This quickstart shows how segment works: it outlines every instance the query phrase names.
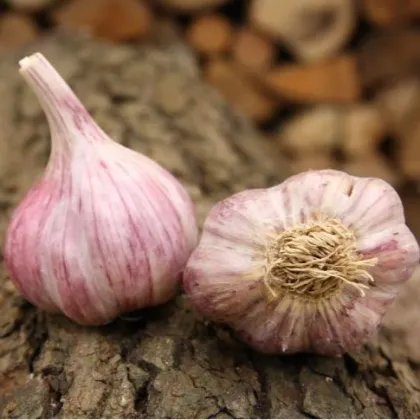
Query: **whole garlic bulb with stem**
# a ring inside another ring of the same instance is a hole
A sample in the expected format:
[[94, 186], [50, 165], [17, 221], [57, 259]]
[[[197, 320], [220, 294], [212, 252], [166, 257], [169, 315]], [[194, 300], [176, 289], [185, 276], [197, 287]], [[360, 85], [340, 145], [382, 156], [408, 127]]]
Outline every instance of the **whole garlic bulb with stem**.
[[58, 311], [80, 324], [99, 325], [109, 322], [119, 314], [163, 303], [172, 298], [177, 291], [183, 269], [197, 242], [197, 230], [192, 201], [183, 186], [168, 172], [152, 160], [111, 140], [94, 121], [68, 85], [42, 54], [37, 53], [20, 61], [20, 73], [35, 93], [47, 117], [51, 133], [51, 154], [44, 174], [15, 210], [7, 231], [5, 247], [5, 261], [13, 281], [20, 293], [36, 306], [49, 311]]
[[280, 354], [285, 353], [310, 352], [327, 355], [339, 355], [356, 348], [376, 330], [385, 311], [397, 295], [400, 288], [411, 276], [419, 259], [419, 245], [405, 223], [403, 207], [398, 195], [390, 185], [380, 179], [355, 177], [335, 170], [321, 170], [301, 173], [272, 188], [248, 190], [221, 201], [210, 212], [205, 222], [201, 240], [190, 258], [184, 273], [184, 287], [194, 306], [203, 314], [214, 321], [229, 324], [250, 345], [263, 352]]

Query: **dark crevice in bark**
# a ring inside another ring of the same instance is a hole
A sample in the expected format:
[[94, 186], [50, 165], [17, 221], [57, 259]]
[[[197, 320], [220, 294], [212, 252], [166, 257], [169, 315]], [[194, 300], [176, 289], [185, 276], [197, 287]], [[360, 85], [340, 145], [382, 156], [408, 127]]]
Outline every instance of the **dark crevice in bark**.
[[267, 379], [263, 368], [259, 360], [252, 351], [248, 352], [249, 359], [255, 371], [257, 372], [260, 389], [259, 395], [257, 397], [257, 404], [255, 408], [255, 414], [256, 418], [263, 418], [261, 419], [271, 418], [270, 413], [271, 405], [270, 400], [268, 396], [268, 388]]
[[43, 312], [38, 312], [33, 308], [31, 308], [31, 314], [29, 314], [29, 325], [25, 326], [31, 330], [29, 334], [29, 342], [33, 350], [29, 357], [28, 361], [29, 371], [34, 374], [34, 364], [39, 356], [42, 350], [44, 344], [48, 338], [48, 332], [45, 323], [45, 316]]
[[359, 372], [358, 366], [356, 362], [352, 357], [347, 354], [346, 354], [344, 355], [343, 356], [343, 361], [347, 371], [349, 374], [349, 375], [353, 377], [357, 375]]

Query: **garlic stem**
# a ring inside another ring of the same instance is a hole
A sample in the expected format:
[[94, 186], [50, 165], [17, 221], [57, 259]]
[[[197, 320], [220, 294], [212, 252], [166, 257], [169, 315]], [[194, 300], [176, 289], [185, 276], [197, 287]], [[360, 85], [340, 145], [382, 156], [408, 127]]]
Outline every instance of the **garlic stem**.
[[[46, 116], [50, 127], [52, 140], [52, 154], [56, 148], [60, 148], [66, 144], [69, 148], [79, 139], [91, 141], [103, 141], [104, 137], [103, 133], [67, 83], [41, 53], [36, 53], [19, 61], [20, 68], [19, 72], [31, 88], [37, 97]], [[83, 136], [79, 136], [82, 131]]]

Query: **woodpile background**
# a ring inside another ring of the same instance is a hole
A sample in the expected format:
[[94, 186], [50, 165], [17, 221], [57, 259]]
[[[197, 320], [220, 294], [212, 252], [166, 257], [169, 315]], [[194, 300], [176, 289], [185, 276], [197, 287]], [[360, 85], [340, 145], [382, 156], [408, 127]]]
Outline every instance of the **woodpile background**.
[[356, 175], [381, 177], [394, 185], [407, 200], [409, 206], [415, 201], [420, 175], [420, 0], [141, 0], [0, 0], [0, 51], [31, 43], [53, 30], [83, 32], [112, 43], [131, 43], [146, 40], [158, 19], [168, 18], [177, 24], [186, 41], [198, 56], [205, 79], [219, 90], [235, 108], [254, 121], [276, 146], [278, 152], [287, 158], [294, 172], [327, 167], [341, 169]]

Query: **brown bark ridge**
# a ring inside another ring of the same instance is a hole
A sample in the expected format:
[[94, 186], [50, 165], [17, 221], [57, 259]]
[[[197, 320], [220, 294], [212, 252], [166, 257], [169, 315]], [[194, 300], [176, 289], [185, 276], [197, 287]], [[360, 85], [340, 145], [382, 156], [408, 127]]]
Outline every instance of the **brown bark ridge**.
[[[68, 417], [141, 418], [232, 418], [413, 417], [420, 416], [420, 356], [414, 334], [416, 312], [407, 312], [408, 302], [414, 294], [420, 302], [418, 281], [403, 296], [404, 319], [395, 317], [383, 327], [378, 337], [356, 353], [339, 358], [329, 358], [306, 355], [279, 357], [258, 354], [237, 340], [229, 329], [205, 321], [195, 313], [182, 293], [170, 304], [142, 312], [139, 321], [129, 322], [119, 319], [103, 328], [83, 328], [60, 316], [39, 312], [17, 295], [3, 267], [0, 279], [0, 416], [13, 418]], [[1, 238], [11, 210], [44, 167], [49, 149], [49, 137], [45, 119], [33, 95], [20, 79], [17, 72], [17, 60], [25, 54], [38, 50], [44, 53], [70, 83], [97, 120], [114, 138], [154, 158], [178, 176], [194, 197], [201, 223], [210, 206], [218, 200], [244, 188], [272, 185], [282, 180], [287, 174], [284, 164], [244, 118], [233, 111], [222, 97], [200, 80], [198, 69], [189, 51], [175, 40], [154, 42], [139, 46], [114, 46], [58, 35], [24, 51], [3, 56], [0, 62], [0, 178]]]

